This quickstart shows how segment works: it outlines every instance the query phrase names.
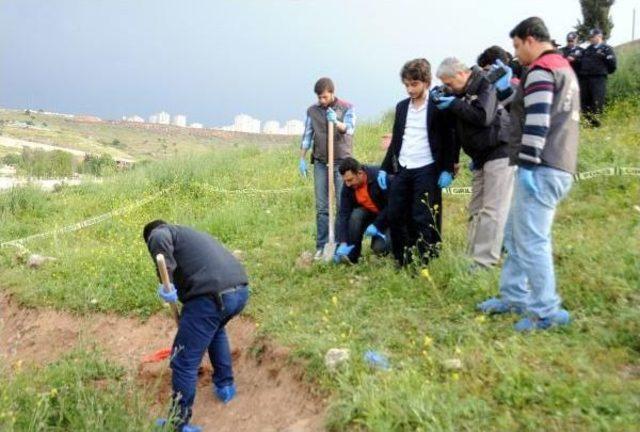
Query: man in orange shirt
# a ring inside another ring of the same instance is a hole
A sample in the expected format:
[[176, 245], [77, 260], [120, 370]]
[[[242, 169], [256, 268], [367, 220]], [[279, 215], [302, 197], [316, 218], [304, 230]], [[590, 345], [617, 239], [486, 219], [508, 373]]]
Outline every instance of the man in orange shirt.
[[343, 180], [337, 226], [337, 238], [339, 245], [334, 258], [335, 262], [346, 261], [356, 264], [361, 254], [363, 236], [372, 237], [372, 250], [377, 254], [387, 253], [390, 249], [390, 241], [386, 211], [387, 203], [387, 191], [381, 189], [377, 181], [379, 167], [365, 166], [350, 157], [346, 157], [339, 166], [339, 172]]

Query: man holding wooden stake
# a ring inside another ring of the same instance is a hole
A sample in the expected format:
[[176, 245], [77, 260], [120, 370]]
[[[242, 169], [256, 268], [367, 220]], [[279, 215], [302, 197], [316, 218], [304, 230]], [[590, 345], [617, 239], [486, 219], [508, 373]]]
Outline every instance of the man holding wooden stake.
[[[214, 369], [213, 374], [214, 394], [226, 405], [236, 394], [233, 376], [232, 359], [225, 327], [227, 322], [242, 311], [249, 297], [248, 278], [244, 268], [229, 251], [210, 235], [187, 227], [169, 224], [161, 220], [155, 220], [144, 226], [143, 237], [154, 260], [158, 257], [159, 273], [166, 280], [158, 288], [158, 294], [166, 302], [174, 304], [179, 300], [183, 305], [173, 346], [170, 365], [172, 370], [172, 407], [169, 419], [161, 419], [157, 422], [162, 426], [167, 425], [173, 430], [181, 432], [201, 431], [199, 427], [189, 424], [195, 397], [198, 369], [207, 350]], [[166, 261], [166, 271], [162, 264]]]

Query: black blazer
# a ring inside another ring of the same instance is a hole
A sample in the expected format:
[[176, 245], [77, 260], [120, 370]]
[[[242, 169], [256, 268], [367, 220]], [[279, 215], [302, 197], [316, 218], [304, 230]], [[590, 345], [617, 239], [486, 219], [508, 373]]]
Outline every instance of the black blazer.
[[[438, 175], [444, 171], [449, 171], [453, 176], [454, 168], [454, 163], [458, 163], [459, 153], [459, 149], [455, 139], [455, 126], [452, 116], [445, 111], [439, 111], [433, 102], [429, 101], [427, 104], [427, 129], [431, 152], [437, 168]], [[383, 161], [380, 169], [385, 171], [390, 174], [395, 174], [399, 169], [398, 159], [402, 145], [405, 126], [410, 102], [410, 97], [398, 103], [396, 107], [394, 122], [392, 133], [392, 140]]]

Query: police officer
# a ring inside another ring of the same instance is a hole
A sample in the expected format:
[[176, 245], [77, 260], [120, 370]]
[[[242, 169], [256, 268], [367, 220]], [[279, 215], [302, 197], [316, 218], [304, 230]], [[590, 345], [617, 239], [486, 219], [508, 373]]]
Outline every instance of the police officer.
[[603, 42], [603, 34], [600, 29], [594, 28], [589, 33], [589, 38], [590, 44], [584, 51], [581, 62], [580, 71], [581, 107], [585, 117], [592, 126], [599, 127], [600, 123], [598, 116], [603, 110], [606, 93], [607, 75], [615, 72], [617, 66], [616, 57], [613, 48]]
[[576, 74], [580, 76], [580, 67], [584, 50], [583, 48], [578, 45], [578, 34], [575, 32], [569, 32], [566, 37], [567, 45], [561, 48], [560, 51], [562, 53], [563, 57], [567, 59], [573, 68]]

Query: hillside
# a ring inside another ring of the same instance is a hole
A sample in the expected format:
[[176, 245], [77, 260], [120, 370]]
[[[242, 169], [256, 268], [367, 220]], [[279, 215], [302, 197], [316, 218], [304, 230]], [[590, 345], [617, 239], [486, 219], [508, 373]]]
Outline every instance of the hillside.
[[[242, 145], [250, 145], [266, 148], [290, 144], [295, 139], [291, 137], [249, 134], [177, 127], [123, 122], [97, 122], [83, 121], [31, 111], [27, 114], [23, 111], [0, 109], [0, 136], [68, 148], [94, 154], [106, 153], [117, 159], [142, 160], [166, 159], [178, 155], [206, 153], [214, 149], [222, 149]], [[7, 151], [6, 147], [0, 147], [0, 151]]]
[[[291, 371], [303, 364], [305, 381], [313, 388], [308, 400], [321, 405], [328, 394], [326, 425], [330, 431], [359, 430], [386, 431], [635, 430], [640, 419], [640, 179], [616, 168], [640, 166], [640, 102], [638, 94], [619, 100], [607, 110], [601, 129], [582, 129], [579, 172], [611, 168], [611, 175], [579, 180], [559, 208], [553, 235], [559, 291], [574, 320], [571, 326], [541, 334], [514, 334], [512, 316], [486, 318], [477, 314], [473, 305], [496, 292], [499, 270], [470, 275], [465, 271], [466, 195], [444, 195], [443, 255], [423, 275], [415, 269], [399, 272], [390, 260], [367, 255], [361, 264], [351, 267], [307, 265], [298, 258], [313, 247], [314, 219], [312, 186], [297, 175], [295, 146], [265, 148], [257, 144], [161, 160], [156, 143], [132, 157], [151, 152], [160, 160], [107, 179], [101, 184], [88, 184], [47, 194], [27, 187], [0, 194], [0, 291], [20, 308], [50, 308], [67, 313], [67, 319], [92, 317], [112, 323], [96, 331], [114, 333], [124, 319], [170, 320], [155, 296], [155, 274], [141, 237], [142, 225], [158, 217], [208, 231], [242, 255], [251, 278], [252, 298], [246, 315], [255, 325], [255, 341], [269, 339], [284, 347]], [[0, 430], [27, 430], [33, 424], [68, 430], [144, 430], [163, 411], [157, 399], [167, 400], [163, 379], [136, 381], [137, 354], [112, 356], [113, 347], [99, 345], [106, 335], [95, 335], [93, 343], [66, 346], [65, 328], [52, 330], [37, 340], [55, 340], [56, 359], [20, 363], [9, 351], [0, 366]], [[356, 137], [356, 156], [366, 162], [379, 162], [383, 155], [378, 138], [391, 127], [387, 117], [382, 122], [360, 125]], [[109, 125], [75, 125], [67, 130], [63, 122], [52, 127], [61, 134], [109, 139], [116, 129]], [[336, 373], [327, 372], [323, 357], [330, 348], [349, 348], [350, 364]], [[372, 370], [361, 358], [370, 349], [389, 355], [390, 371]], [[238, 431], [249, 430], [237, 411], [215, 409], [215, 416]], [[57, 258], [36, 271], [23, 264], [30, 252]], [[273, 353], [256, 342], [240, 354], [268, 362]], [[168, 343], [167, 327], [150, 335], [149, 347]], [[280, 399], [253, 406], [247, 411], [267, 411]], [[453, 186], [469, 186], [470, 174], [465, 170]], [[275, 370], [270, 384], [276, 390], [282, 369]], [[73, 225], [104, 214], [84, 229]], [[258, 391], [245, 382], [240, 395]], [[17, 245], [7, 242], [42, 233]], [[142, 140], [124, 135], [117, 137], [126, 143]]]

